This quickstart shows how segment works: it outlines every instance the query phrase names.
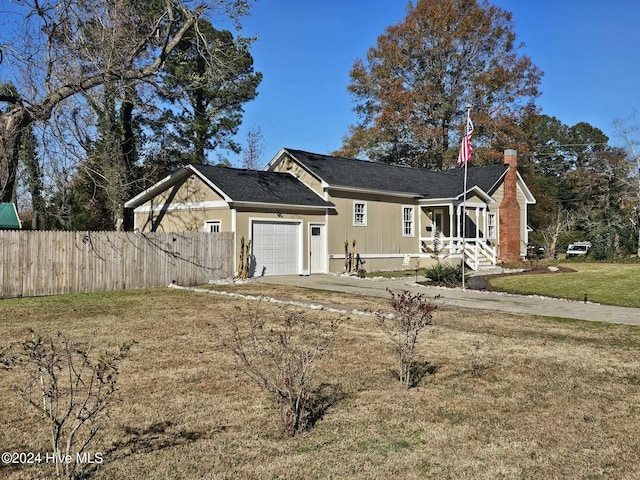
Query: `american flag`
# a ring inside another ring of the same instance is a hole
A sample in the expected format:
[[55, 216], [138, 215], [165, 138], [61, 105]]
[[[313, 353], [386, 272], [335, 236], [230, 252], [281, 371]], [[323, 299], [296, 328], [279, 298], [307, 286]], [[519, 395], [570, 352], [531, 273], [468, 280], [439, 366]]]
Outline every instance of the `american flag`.
[[458, 159], [458, 165], [461, 167], [470, 162], [472, 158], [473, 150], [471, 144], [471, 138], [473, 131], [473, 125], [471, 121], [470, 117], [467, 117], [466, 131], [462, 141]]

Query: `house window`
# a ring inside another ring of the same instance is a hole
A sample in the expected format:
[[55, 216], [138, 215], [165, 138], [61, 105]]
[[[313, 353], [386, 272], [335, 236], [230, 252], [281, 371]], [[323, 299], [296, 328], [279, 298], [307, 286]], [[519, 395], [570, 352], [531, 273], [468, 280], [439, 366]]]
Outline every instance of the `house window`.
[[366, 202], [359, 202], [355, 201], [353, 205], [354, 205], [353, 210], [353, 226], [367, 226], [367, 206]]
[[495, 239], [496, 237], [496, 213], [492, 213], [488, 212], [487, 215], [487, 237], [490, 239]]
[[221, 224], [220, 220], [207, 220], [204, 224], [204, 231], [208, 233], [220, 233], [221, 231]]
[[410, 206], [403, 206], [402, 209], [403, 214], [402, 231], [402, 235], [406, 237], [414, 236], [414, 207]]

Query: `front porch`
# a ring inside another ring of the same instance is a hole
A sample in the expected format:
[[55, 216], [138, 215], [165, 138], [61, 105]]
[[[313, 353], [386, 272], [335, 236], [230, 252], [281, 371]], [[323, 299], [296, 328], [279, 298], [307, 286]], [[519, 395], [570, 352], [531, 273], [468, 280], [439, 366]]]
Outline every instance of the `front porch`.
[[487, 203], [480, 202], [476, 196], [474, 201], [469, 201], [463, 206], [462, 202], [453, 204], [449, 203], [433, 204], [421, 206], [420, 219], [420, 253], [429, 253], [442, 258], [463, 258], [466, 265], [471, 269], [476, 271], [484, 267], [495, 266], [497, 262], [496, 239], [496, 214], [491, 212]]

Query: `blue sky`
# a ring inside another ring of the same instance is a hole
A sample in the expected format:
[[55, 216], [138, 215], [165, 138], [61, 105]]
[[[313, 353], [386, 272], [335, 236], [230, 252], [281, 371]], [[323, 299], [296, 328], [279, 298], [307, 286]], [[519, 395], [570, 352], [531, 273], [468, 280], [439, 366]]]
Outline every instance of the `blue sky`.
[[[356, 59], [363, 58], [387, 26], [400, 22], [406, 14], [407, 0], [258, 0], [243, 23], [243, 36], [259, 36], [252, 49], [256, 69], [264, 74], [258, 97], [246, 106], [243, 125], [236, 139], [244, 144], [248, 127], [260, 127], [265, 138], [263, 164], [273, 157], [281, 147], [289, 147], [321, 153], [328, 153], [340, 147], [349, 125], [357, 122], [352, 110], [354, 105], [347, 91], [350, 71]], [[583, 120], [601, 129], [617, 144], [612, 124], [615, 119], [628, 117], [637, 110], [640, 103], [640, 49], [638, 45], [640, 26], [640, 3], [636, 0], [493, 0], [493, 4], [513, 13], [517, 38], [526, 45], [522, 50], [544, 73], [538, 104], [545, 114], [555, 116], [569, 126]], [[237, 163], [238, 159], [231, 155], [232, 162]]]

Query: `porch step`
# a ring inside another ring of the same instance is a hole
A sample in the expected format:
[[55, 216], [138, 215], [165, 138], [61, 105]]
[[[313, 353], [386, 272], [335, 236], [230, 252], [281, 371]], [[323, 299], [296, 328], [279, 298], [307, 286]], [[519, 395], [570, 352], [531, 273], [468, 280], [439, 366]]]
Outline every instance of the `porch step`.
[[[477, 266], [476, 271], [492, 269], [495, 268], [495, 265], [491, 263], [492, 262], [486, 259], [480, 259], [478, 262]], [[472, 268], [469, 262], [468, 261], [464, 262], [471, 268]]]
[[478, 271], [482, 271], [493, 270], [497, 268], [500, 268], [490, 263], [486, 263], [488, 264], [480, 264], [478, 267]]
[[500, 267], [494, 266], [490, 267], [486, 267], [480, 268], [476, 271], [469, 275], [489, 275], [500, 274], [504, 273], [504, 269]]

